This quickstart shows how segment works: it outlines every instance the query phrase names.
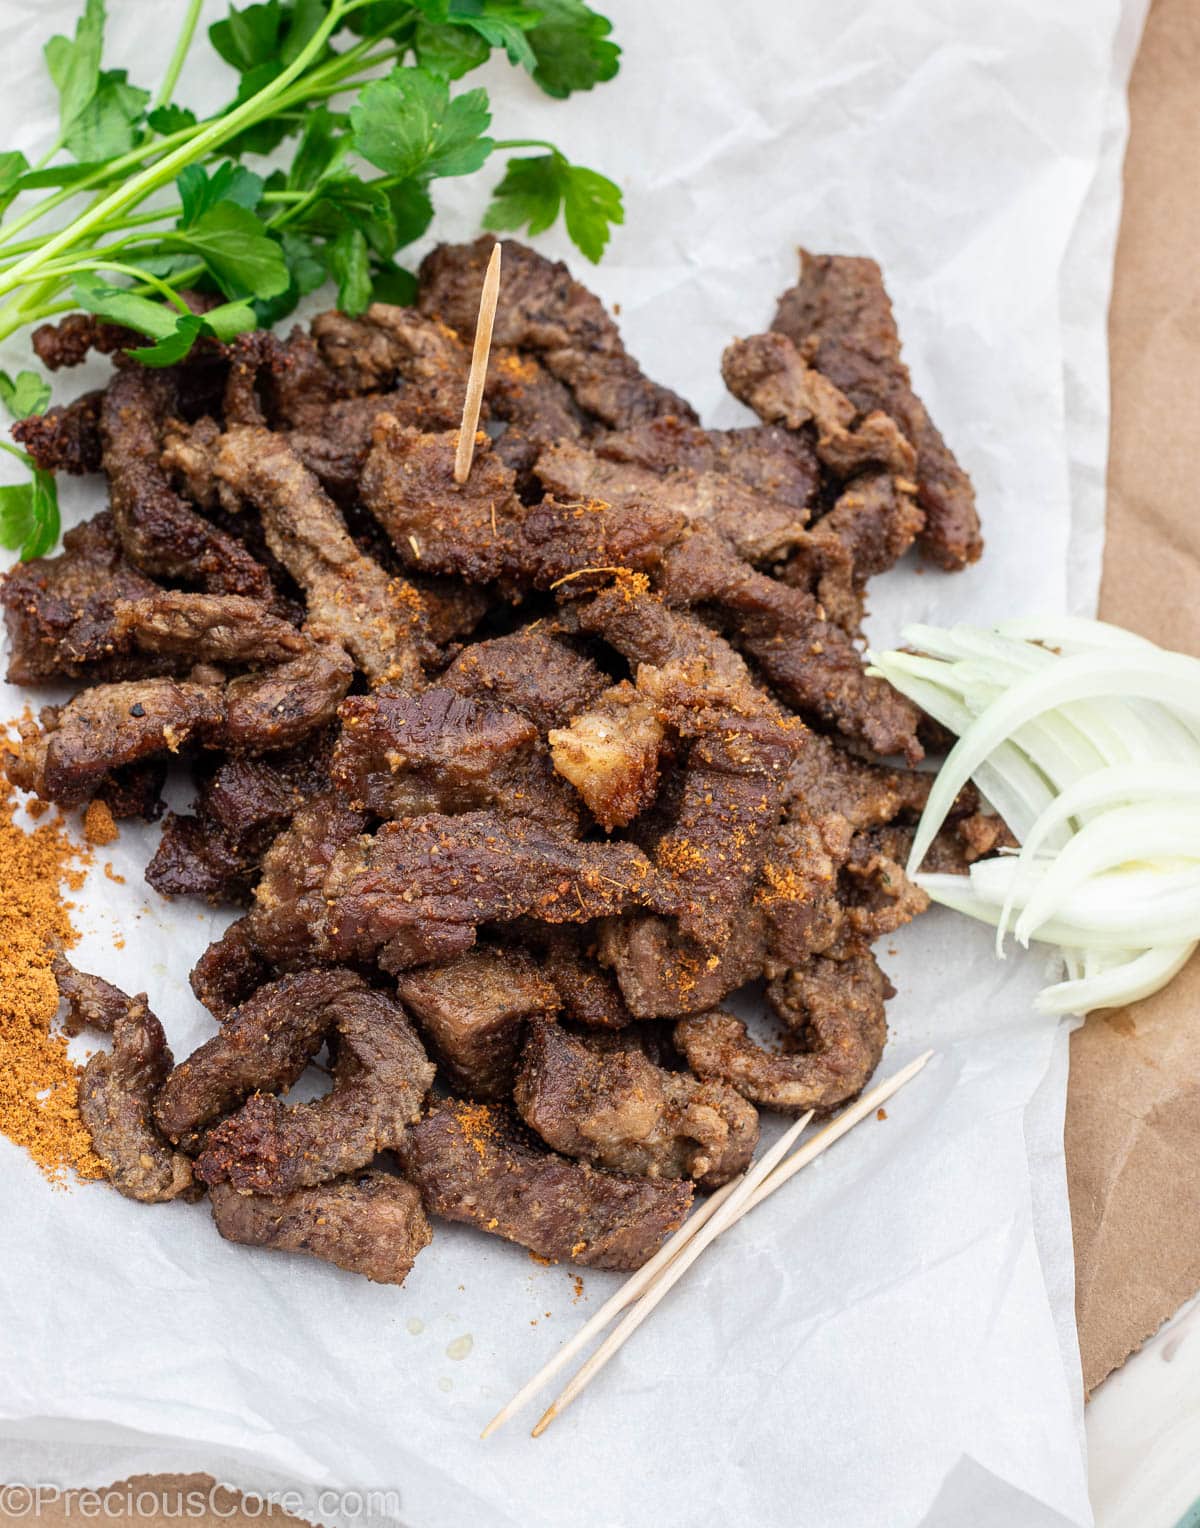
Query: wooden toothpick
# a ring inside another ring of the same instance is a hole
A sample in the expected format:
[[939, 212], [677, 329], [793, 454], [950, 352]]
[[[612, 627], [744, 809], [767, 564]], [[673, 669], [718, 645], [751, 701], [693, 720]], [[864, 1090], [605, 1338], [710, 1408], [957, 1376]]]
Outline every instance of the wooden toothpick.
[[466, 482], [471, 468], [486, 376], [499, 291], [501, 263], [501, 244], [496, 242], [484, 278], [462, 419], [455, 456], [454, 481], [460, 485]]
[[522, 1408], [534, 1395], [622, 1311], [639, 1302], [545, 1414], [533, 1432], [536, 1437], [579, 1394], [707, 1245], [875, 1110], [914, 1077], [934, 1054], [930, 1050], [867, 1092], [783, 1161], [780, 1157], [812, 1116], [798, 1122], [751, 1170], [712, 1195], [641, 1270], [632, 1276], [491, 1421], [482, 1436], [488, 1437]]

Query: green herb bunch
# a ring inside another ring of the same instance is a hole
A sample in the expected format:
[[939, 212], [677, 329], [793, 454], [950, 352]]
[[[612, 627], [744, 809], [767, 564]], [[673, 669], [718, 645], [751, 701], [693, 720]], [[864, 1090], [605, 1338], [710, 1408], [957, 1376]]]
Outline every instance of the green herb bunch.
[[[282, 319], [305, 296], [332, 278], [340, 308], [356, 314], [374, 300], [412, 302], [416, 280], [395, 257], [431, 224], [433, 181], [477, 172], [497, 152], [536, 150], [510, 159], [481, 221], [487, 229], [541, 232], [562, 213], [568, 234], [588, 260], [597, 261], [623, 212], [619, 188], [596, 171], [573, 164], [551, 142], [493, 139], [487, 90], [451, 88], [500, 49], [550, 96], [560, 98], [613, 78], [620, 60], [609, 22], [579, 0], [267, 0], [229, 13], [209, 28], [210, 45], [237, 74], [236, 93], [225, 108], [202, 120], [176, 97], [198, 26], [201, 0], [186, 0], [180, 30], [164, 76], [153, 94], [103, 64], [104, 0], [86, 0], [73, 37], [53, 36], [44, 55], [60, 104], [59, 138], [35, 166], [19, 151], [0, 155], [0, 338], [80, 307], [146, 335], [149, 343], [131, 353], [146, 366], [174, 365], [203, 334], [221, 339]], [[29, 483], [0, 490], [0, 544], [42, 555], [57, 539], [58, 515], [52, 478], [35, 471]], [[35, 373], [23, 372], [14, 380], [0, 373], [0, 401], [16, 418], [42, 410], [50, 394]], [[258, 173], [243, 161], [288, 146], [291, 166]], [[223, 298], [202, 316], [191, 312], [181, 292], [191, 287]]]

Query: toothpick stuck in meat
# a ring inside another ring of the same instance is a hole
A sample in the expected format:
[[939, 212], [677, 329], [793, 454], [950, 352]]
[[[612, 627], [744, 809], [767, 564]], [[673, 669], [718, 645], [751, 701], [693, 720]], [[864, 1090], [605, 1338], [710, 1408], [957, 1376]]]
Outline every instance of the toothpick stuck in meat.
[[501, 244], [496, 242], [483, 281], [470, 370], [454, 465], [454, 480], [461, 485], [467, 481], [472, 463], [498, 298], [501, 266]]
[[[866, 1093], [781, 1163], [779, 1158], [812, 1117], [810, 1113], [797, 1123], [748, 1174], [727, 1184], [708, 1199], [643, 1268], [632, 1276], [490, 1422], [481, 1436], [488, 1437], [513, 1416], [596, 1335], [623, 1310], [640, 1299], [640, 1303], [580, 1371], [535, 1427], [535, 1437], [574, 1399], [710, 1241], [761, 1202], [897, 1092], [923, 1068], [934, 1053], [928, 1050], [887, 1080]], [[685, 1262], [684, 1252], [694, 1247]], [[737, 1203], [728, 1203], [737, 1193]]]

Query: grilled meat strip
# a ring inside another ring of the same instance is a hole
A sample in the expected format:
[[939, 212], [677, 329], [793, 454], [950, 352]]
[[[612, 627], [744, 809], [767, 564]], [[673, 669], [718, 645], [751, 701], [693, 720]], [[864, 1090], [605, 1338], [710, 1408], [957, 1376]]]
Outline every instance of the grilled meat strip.
[[579, 828], [578, 804], [569, 786], [554, 773], [547, 747], [534, 724], [519, 712], [458, 695], [450, 687], [434, 686], [414, 696], [386, 685], [368, 696], [348, 698], [341, 708], [342, 731], [332, 760], [332, 782], [351, 804], [380, 817], [398, 818], [430, 812], [453, 813], [484, 808], [533, 819], [573, 835]]
[[347, 970], [329, 969], [297, 972], [268, 983], [226, 1015], [219, 1031], [170, 1072], [154, 1106], [157, 1123], [168, 1138], [179, 1142], [237, 1106], [253, 1092], [286, 1088], [295, 1082], [336, 1024], [336, 1004], [366, 988], [361, 978]]
[[716, 1188], [747, 1167], [759, 1136], [757, 1113], [732, 1087], [699, 1081], [687, 1074], [664, 1071], [635, 1049], [595, 1050], [557, 1025], [543, 1020], [531, 1023], [514, 1089], [515, 1104], [522, 1118], [552, 1149], [609, 1171], [654, 1179], [690, 1177], [706, 1188]]
[[447, 965], [399, 973], [396, 987], [401, 1000], [415, 1016], [453, 1090], [477, 1099], [500, 1101], [509, 1097], [525, 1022], [533, 1016], [551, 1014], [560, 1007], [560, 995], [529, 955], [519, 949], [479, 946]]
[[[623, 429], [644, 420], [670, 414], [691, 422], [696, 417], [688, 404], [676, 394], [648, 380], [625, 349], [615, 323], [598, 299], [572, 278], [565, 264], [552, 262], [516, 241], [504, 240], [503, 275], [493, 334], [495, 345], [533, 352], [549, 371], [569, 388], [579, 406], [611, 427]], [[488, 234], [471, 244], [438, 246], [425, 257], [419, 270], [421, 312], [441, 319], [464, 337], [474, 333], [481, 283], [495, 240]]]
[[117, 603], [154, 596], [158, 587], [127, 560], [115, 533], [112, 516], [107, 511], [65, 533], [61, 554], [16, 564], [3, 577], [0, 593], [9, 640], [8, 682], [30, 686], [61, 678], [85, 678], [96, 681], [146, 676], [163, 666], [144, 656], [131, 652], [128, 638], [118, 637], [113, 616]]
[[244, 902], [260, 870], [262, 858], [276, 835], [311, 797], [328, 790], [330, 742], [321, 737], [288, 752], [254, 758], [228, 756], [201, 784], [193, 815], [168, 814], [157, 849], [146, 870], [147, 882], [164, 895], [201, 895], [218, 902]]
[[256, 1091], [239, 1111], [210, 1131], [195, 1171], [205, 1183], [229, 1182], [237, 1189], [275, 1196], [314, 1186], [368, 1165], [379, 1152], [400, 1146], [408, 1126], [417, 1120], [435, 1071], [399, 1004], [381, 992], [348, 989], [330, 1002], [326, 1011], [336, 1027], [337, 1041], [332, 1092], [315, 1101], [286, 1106], [278, 1098]]
[[540, 1257], [595, 1267], [631, 1270], [641, 1266], [684, 1220], [693, 1195], [688, 1181], [624, 1177], [596, 1170], [535, 1147], [507, 1111], [489, 1104], [446, 1100], [410, 1131], [401, 1156], [406, 1176], [419, 1187], [427, 1211], [446, 1219], [465, 1223], [525, 1246]]
[[267, 572], [238, 541], [203, 519], [172, 487], [160, 460], [166, 420], [176, 402], [169, 373], [130, 365], [117, 371], [104, 393], [101, 406], [102, 464], [109, 483], [111, 510], [118, 537], [130, 562], [146, 573], [204, 587], [211, 592], [241, 594], [264, 600], [272, 593]]
[[916, 472], [919, 496], [926, 520], [920, 544], [937, 564], [952, 571], [978, 559], [982, 546], [973, 488], [912, 388], [889, 300], [877, 262], [863, 258], [811, 254], [801, 251], [800, 280], [781, 297], [771, 329], [790, 338], [864, 414], [877, 409], [892, 418], [917, 451]]
[[718, 1011], [683, 1019], [676, 1025], [675, 1039], [693, 1072], [702, 1078], [723, 1081], [760, 1106], [798, 1114], [811, 1109], [826, 1112], [860, 1092], [878, 1064], [887, 1036], [884, 1002], [894, 991], [867, 948], [860, 946], [842, 960], [820, 957], [770, 984], [767, 999], [791, 1032], [788, 1052], [781, 1055], [766, 1051], [749, 1037], [742, 1021]]
[[420, 1250], [433, 1238], [418, 1190], [403, 1180], [381, 1172], [371, 1172], [274, 1197], [240, 1193], [227, 1183], [215, 1184], [210, 1192], [214, 1222], [225, 1239], [250, 1246], [306, 1253], [379, 1283], [402, 1284]]
[[268, 546], [305, 591], [310, 628], [319, 635], [340, 643], [371, 680], [389, 679], [409, 685], [421, 682], [422, 605], [416, 590], [401, 580], [394, 580], [358, 550], [330, 500], [284, 440], [263, 428], [237, 427], [223, 436], [216, 462], [216, 476], [240, 497], [256, 504], [262, 515]]
[[317, 944], [333, 961], [373, 959], [388, 972], [455, 957], [475, 944], [477, 924], [532, 915], [548, 923], [580, 922], [633, 907], [660, 904], [664, 894], [646, 857], [631, 844], [579, 844], [530, 821], [471, 811], [455, 817], [432, 814], [383, 825], [374, 835], [353, 840], [335, 855], [323, 885], [323, 915], [314, 932]]
[[86, 1024], [112, 1035], [112, 1050], [93, 1054], [84, 1068], [79, 1095], [79, 1113], [113, 1185], [123, 1196], [148, 1204], [197, 1195], [190, 1161], [166, 1142], [155, 1126], [151, 1110], [173, 1062], [161, 1024], [148, 1007], [144, 993], [132, 999], [104, 980], [79, 972], [59, 954], [53, 968], [60, 994], [67, 1002], [69, 1030], [77, 1034]]

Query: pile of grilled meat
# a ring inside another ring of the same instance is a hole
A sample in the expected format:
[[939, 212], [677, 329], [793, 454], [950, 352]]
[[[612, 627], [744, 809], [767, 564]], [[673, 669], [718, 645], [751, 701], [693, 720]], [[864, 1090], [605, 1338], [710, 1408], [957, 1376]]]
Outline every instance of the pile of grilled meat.
[[[145, 1202], [208, 1193], [218, 1230], [233, 1241], [309, 1252], [380, 1281], [401, 1282], [439, 1215], [518, 1242], [542, 1257], [622, 1270], [639, 1266], [683, 1219], [693, 1197], [743, 1170], [759, 1136], [758, 1110], [828, 1111], [860, 1090], [881, 1058], [889, 985], [870, 947], [926, 906], [900, 868], [931, 777], [913, 769], [937, 732], [908, 701], [863, 671], [860, 631], [865, 586], [914, 544], [943, 569], [961, 568], [981, 551], [971, 487], [911, 388], [879, 270], [870, 260], [807, 256], [769, 331], [731, 344], [722, 361], [726, 384], [763, 422], [737, 430], [704, 430], [683, 398], [643, 376], [601, 304], [560, 265], [508, 243], [480, 436], [468, 482], [458, 487], [452, 469], [481, 280], [492, 241], [436, 248], [422, 265], [419, 306], [324, 314], [284, 339], [261, 331], [154, 372], [122, 355], [130, 334], [82, 315], [38, 332], [34, 347], [52, 368], [101, 349], [116, 358], [110, 384], [15, 431], [41, 466], [107, 476], [111, 508], [68, 533], [62, 554], [13, 569], [2, 587], [14, 682], [81, 681], [76, 697], [27, 723], [7, 767], [14, 784], [67, 808], [101, 798], [117, 816], [158, 816], [167, 764], [192, 770], [198, 791], [191, 815], [167, 815], [146, 879], [160, 892], [247, 906], [190, 977], [219, 1031], [176, 1066], [146, 1001], [57, 963], [70, 1023], [108, 1030], [114, 1044], [87, 1065], [81, 1109], [117, 1188]], [[937, 869], [961, 869], [1002, 842], [1004, 826], [966, 793], [934, 848]], [[782, 1044], [762, 1046], [720, 1002], [755, 981], [783, 1028]], [[289, 1104], [281, 1097], [321, 1057], [333, 1079], [324, 1097]]]

